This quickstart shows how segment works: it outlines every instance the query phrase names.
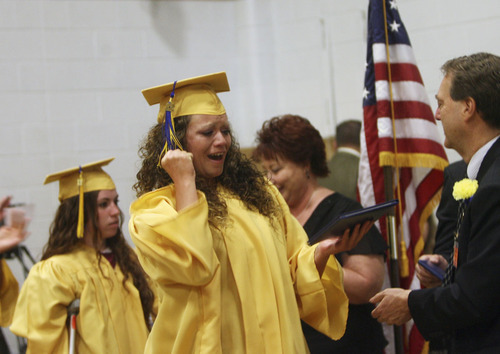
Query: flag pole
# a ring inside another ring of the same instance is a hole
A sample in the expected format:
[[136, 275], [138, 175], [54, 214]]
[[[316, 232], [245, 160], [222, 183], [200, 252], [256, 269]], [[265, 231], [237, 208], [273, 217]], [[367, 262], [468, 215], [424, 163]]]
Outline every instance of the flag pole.
[[[398, 157], [398, 153], [395, 122], [394, 111], [394, 102], [392, 92], [391, 64], [390, 57], [388, 35], [386, 5], [385, 0], [382, 0], [383, 6], [384, 26], [387, 61], [388, 81], [389, 86], [391, 119], [393, 131], [394, 149], [394, 158], [396, 173], [398, 198], [400, 202], [398, 206], [399, 215], [402, 223], [402, 217], [401, 194], [399, 180]], [[387, 217], [387, 233], [390, 249], [390, 279], [391, 287], [400, 288], [400, 267], [398, 253], [398, 242], [396, 222], [396, 217], [393, 208]], [[383, 166], [385, 196], [387, 201], [394, 199], [394, 168], [391, 166]], [[403, 334], [402, 327], [394, 325], [394, 340], [395, 350], [397, 354], [404, 354]]]
[[[390, 281], [391, 287], [400, 287], [399, 268], [397, 231], [395, 214], [394, 209], [391, 209], [386, 218], [387, 228], [387, 234], [389, 243], [390, 259], [389, 258]], [[390, 166], [383, 166], [384, 180], [385, 200], [394, 200], [393, 175], [393, 168]], [[394, 343], [396, 354], [403, 354], [404, 352], [403, 334], [402, 327], [394, 325], [393, 327], [394, 333]]]

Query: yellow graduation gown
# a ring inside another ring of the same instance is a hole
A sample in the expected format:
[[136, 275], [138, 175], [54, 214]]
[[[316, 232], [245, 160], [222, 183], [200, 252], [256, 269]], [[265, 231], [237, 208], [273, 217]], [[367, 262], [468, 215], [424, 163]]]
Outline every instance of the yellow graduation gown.
[[12, 273], [5, 259], [1, 259], [0, 264], [2, 276], [2, 280], [0, 284], [0, 326], [3, 327], [10, 325], [16, 302], [19, 292], [19, 287], [18, 283], [16, 279]]
[[129, 229], [143, 267], [159, 287], [160, 306], [158, 315], [146, 345], [146, 353], [307, 353], [308, 349], [302, 333], [300, 318], [334, 339], [340, 338], [344, 333], [348, 309], [348, 300], [343, 289], [342, 271], [335, 257], [331, 257], [323, 276], [319, 277], [314, 261], [314, 247], [307, 246], [307, 236], [302, 227], [290, 213], [286, 204], [277, 190], [271, 186], [271, 192], [283, 209], [283, 217], [272, 225], [268, 218], [247, 209], [239, 199], [220, 191], [227, 204], [228, 216], [226, 226], [222, 231], [211, 229], [208, 223], [208, 207], [204, 194], [200, 192], [198, 202], [178, 213], [175, 207], [175, 187], [171, 185], [143, 195], [131, 205]]
[[130, 278], [123, 284], [123, 274], [117, 265], [114, 269], [105, 258], [101, 257], [100, 268], [94, 248], [84, 246], [69, 254], [57, 255], [34, 265], [22, 287], [10, 329], [17, 335], [28, 339], [27, 353], [67, 353], [69, 346], [69, 332], [66, 326], [67, 307], [75, 299], [80, 298], [80, 309], [76, 324], [76, 353], [127, 353], [134, 354], [143, 352], [148, 335], [138, 291]]

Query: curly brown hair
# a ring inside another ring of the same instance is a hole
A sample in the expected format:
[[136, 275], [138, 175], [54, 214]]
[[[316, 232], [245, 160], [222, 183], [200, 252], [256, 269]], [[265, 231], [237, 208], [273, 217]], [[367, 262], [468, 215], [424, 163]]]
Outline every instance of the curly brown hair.
[[[222, 174], [214, 179], [209, 179], [196, 175], [196, 188], [205, 194], [209, 208], [209, 223], [212, 227], [219, 228], [223, 225], [227, 215], [227, 207], [223, 199], [219, 197], [216, 186], [222, 186], [240, 199], [248, 209], [258, 212], [272, 220], [281, 212], [268, 188], [268, 182], [252, 161], [241, 152], [238, 144], [231, 132], [231, 145], [227, 153]], [[139, 155], [142, 160], [142, 165], [136, 176], [137, 180], [133, 187], [138, 197], [146, 193], [173, 183], [172, 179], [164, 169], [157, 166], [164, 144], [164, 137], [163, 124], [159, 123], [152, 127], [140, 146]], [[176, 135], [182, 146], [186, 146], [186, 133], [190, 120], [190, 116], [176, 117]]]
[[257, 133], [256, 141], [258, 145], [254, 151], [252, 157], [258, 161], [263, 158], [266, 159], [276, 159], [276, 157], [281, 157], [293, 162], [300, 166], [306, 166], [310, 164], [311, 172], [318, 177], [326, 177], [329, 171], [327, 166], [325, 144], [319, 132], [307, 119], [297, 115], [286, 114], [281, 116], [274, 117], [264, 122], [261, 129]]
[[[147, 276], [140, 264], [136, 254], [126, 241], [122, 232], [123, 214], [120, 208], [120, 225], [116, 235], [105, 240], [106, 246], [112, 250], [114, 257], [124, 276], [123, 285], [130, 276], [139, 292], [144, 314], [144, 318], [149, 329], [150, 326], [150, 319], [153, 312], [154, 294], [149, 286]], [[79, 202], [79, 196], [74, 196], [63, 201], [59, 206], [49, 231], [50, 235], [47, 243], [44, 248], [41, 260], [45, 260], [55, 255], [66, 254], [70, 253], [83, 244], [83, 240], [77, 237], [77, 226]], [[97, 200], [99, 191], [92, 191], [84, 194], [84, 219], [91, 222], [94, 230], [98, 230], [97, 224]], [[98, 231], [93, 236], [94, 245], [102, 237]], [[96, 249], [99, 265], [102, 258], [101, 253]]]

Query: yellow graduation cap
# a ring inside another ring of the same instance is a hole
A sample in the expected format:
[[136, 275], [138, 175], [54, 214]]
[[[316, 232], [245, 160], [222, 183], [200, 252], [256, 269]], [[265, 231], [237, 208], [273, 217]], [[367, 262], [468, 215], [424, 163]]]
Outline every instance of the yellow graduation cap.
[[79, 211], [77, 233], [78, 238], [83, 238], [84, 223], [83, 216], [84, 211], [83, 206], [83, 194], [87, 192], [99, 190], [109, 190], [116, 189], [114, 182], [108, 174], [102, 170], [102, 166], [108, 165], [115, 158], [106, 159], [75, 167], [48, 175], [45, 179], [44, 184], [59, 181], [59, 199], [61, 202], [73, 196], [79, 195]]
[[220, 72], [172, 82], [167, 84], [145, 89], [142, 92], [149, 105], [160, 104], [160, 108], [158, 116], [158, 123], [165, 123], [165, 146], [159, 159], [166, 150], [172, 150], [178, 148], [182, 150], [182, 146], [175, 136], [175, 127], [174, 118], [188, 115], [199, 114], [220, 115], [226, 112], [224, 107], [217, 95], [218, 92], [225, 92], [230, 90], [226, 74], [225, 72]]

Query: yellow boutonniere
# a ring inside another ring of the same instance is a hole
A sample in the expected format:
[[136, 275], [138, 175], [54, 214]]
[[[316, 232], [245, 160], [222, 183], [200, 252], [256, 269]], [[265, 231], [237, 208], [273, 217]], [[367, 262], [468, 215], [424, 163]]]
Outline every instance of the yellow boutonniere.
[[453, 189], [453, 196], [456, 201], [468, 199], [470, 198], [474, 195], [478, 188], [478, 182], [477, 180], [473, 180], [466, 178], [465, 178], [460, 181], [455, 182]]

